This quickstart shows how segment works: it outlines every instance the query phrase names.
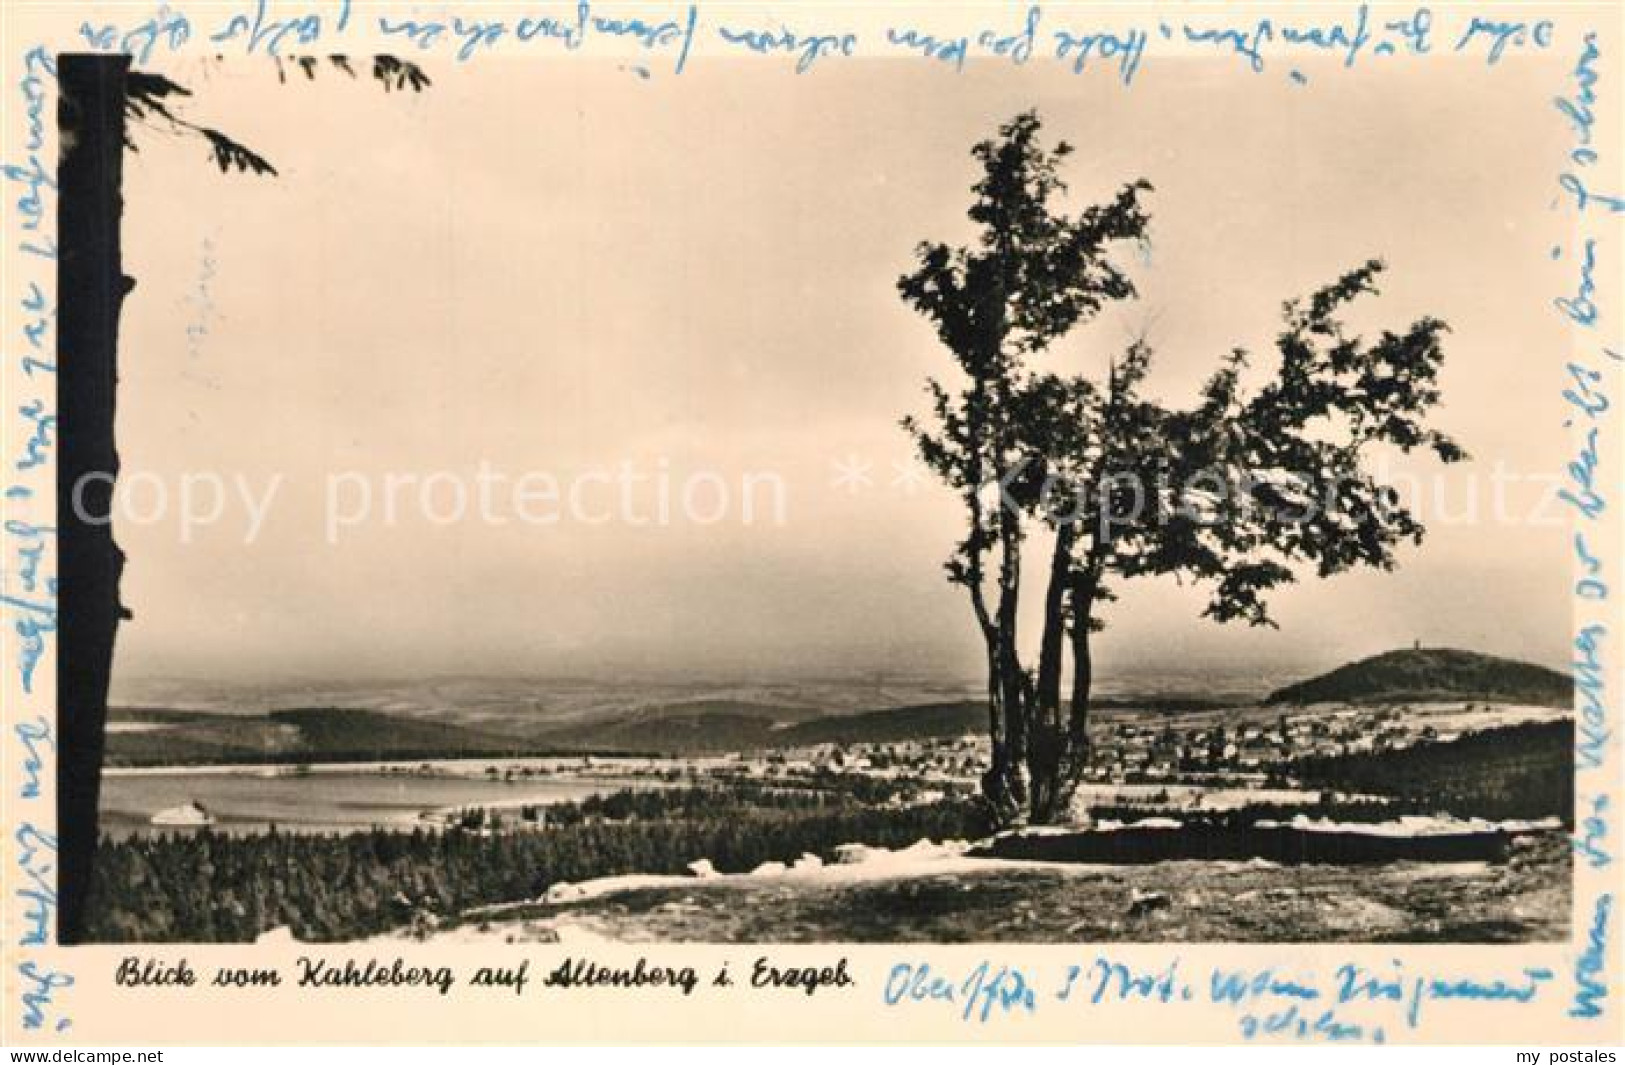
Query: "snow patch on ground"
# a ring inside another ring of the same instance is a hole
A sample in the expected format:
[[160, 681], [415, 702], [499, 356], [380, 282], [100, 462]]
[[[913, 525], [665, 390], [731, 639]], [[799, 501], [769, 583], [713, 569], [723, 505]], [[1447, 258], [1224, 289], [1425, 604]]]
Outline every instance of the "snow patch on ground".
[[[848, 883], [891, 877], [956, 872], [969, 868], [989, 868], [988, 859], [964, 858], [970, 844], [961, 840], [939, 842], [923, 839], [908, 847], [896, 850], [862, 844], [845, 844], [836, 848], [836, 863], [827, 865], [818, 855], [804, 854], [792, 864], [777, 861], [765, 862], [747, 873], [725, 874], [717, 871], [710, 859], [698, 859], [688, 865], [693, 875], [630, 874], [597, 878], [575, 883], [557, 883], [548, 888], [538, 901], [547, 904], [568, 904], [636, 890], [693, 886], [698, 882], [719, 886], [766, 880], [788, 880], [803, 884]], [[496, 913], [503, 907], [488, 907], [481, 912]]]
[[[1299, 814], [1288, 821], [1257, 820], [1256, 828], [1290, 828], [1302, 831], [1354, 833], [1385, 837], [1408, 838], [1494, 832], [1521, 833], [1550, 831], [1563, 827], [1559, 818], [1549, 818], [1537, 821], [1492, 821], [1476, 818], [1462, 819], [1447, 815], [1430, 816], [1408, 815], [1381, 822], [1345, 822]], [[1172, 817], [1147, 817], [1130, 822], [1105, 819], [1086, 825], [1028, 826], [1003, 832], [994, 838], [1039, 838], [1073, 836], [1084, 833], [1098, 833], [1147, 829], [1178, 830], [1185, 827], [1184, 822]]]
[[598, 898], [607, 895], [643, 889], [682, 886], [693, 883], [699, 877], [675, 875], [641, 874], [629, 874], [598, 878], [577, 883], [561, 882], [551, 885], [538, 901], [549, 904], [566, 903]]
[[[638, 918], [627, 918], [618, 903], [599, 908], [592, 901], [649, 888], [669, 890], [673, 895], [648, 912], [654, 925], [675, 915], [696, 915], [698, 923], [689, 928], [703, 936], [705, 912], [729, 909], [734, 895], [741, 899], [781, 898], [783, 890], [815, 892], [918, 878], [957, 877], [969, 878], [1018, 870], [1024, 874], [1047, 870], [1085, 877], [1080, 883], [1112, 882], [1109, 905], [1142, 920], [1166, 920], [1156, 914], [1176, 912], [1181, 920], [1223, 909], [1237, 897], [1218, 901], [1181, 881], [1197, 863], [1180, 863], [1166, 876], [1130, 866], [969, 856], [966, 841], [923, 841], [895, 850], [853, 843], [836, 848], [834, 862], [806, 854], [789, 864], [772, 862], [749, 872], [721, 873], [705, 858], [689, 864], [692, 875], [622, 875], [552, 886], [539, 900], [482, 907], [464, 912], [455, 926], [417, 934], [405, 928], [376, 937], [380, 940], [459, 944], [556, 943], [577, 947], [640, 940]], [[1440, 878], [1465, 883], [1491, 871], [1484, 865], [1399, 864], [1379, 874], [1423, 883]], [[1342, 870], [1323, 868], [1297, 873], [1279, 883], [1266, 879], [1250, 896], [1314, 900], [1300, 888], [1303, 877], [1346, 877]], [[1274, 876], [1281, 867], [1262, 858], [1200, 864], [1201, 874]], [[1351, 909], [1321, 917], [1339, 927], [1384, 915]], [[1433, 825], [1488, 825], [1492, 823], [1423, 818], [1404, 826], [1414, 831]], [[1502, 822], [1493, 826], [1506, 830], [1511, 826], [1549, 827], [1548, 822]], [[275, 929], [268, 936], [288, 936], [286, 929]]]
[[[435, 943], [468, 944], [515, 939], [529, 941], [541, 938], [569, 945], [591, 945], [613, 942], [567, 910], [534, 920], [514, 921], [508, 912], [537, 904], [568, 906], [638, 890], [673, 888], [745, 888], [766, 882], [814, 888], [919, 876], [964, 874], [1010, 866], [1031, 869], [1054, 864], [1069, 869], [1087, 868], [1076, 863], [1054, 863], [966, 857], [971, 845], [962, 839], [940, 842], [924, 839], [898, 850], [851, 843], [836, 847], [836, 863], [828, 863], [814, 854], [804, 854], [793, 863], [767, 862], [746, 873], [720, 873], [709, 859], [699, 859], [687, 865], [692, 875], [628, 874], [552, 884], [540, 898], [526, 902], [484, 906], [465, 912], [462, 925], [429, 933], [428, 940]], [[403, 928], [375, 938], [393, 941], [419, 938]]]
[[[853, 842], [835, 847], [835, 862], [827, 864], [817, 855], [805, 854], [790, 864], [774, 861], [763, 863], [747, 873], [720, 873], [709, 859], [701, 858], [689, 864], [690, 875], [631, 874], [597, 878], [576, 883], [556, 883], [530, 904], [567, 905], [638, 890], [680, 888], [701, 884], [718, 887], [739, 886], [770, 881], [810, 887], [859, 883], [884, 879], [987, 871], [1009, 863], [1030, 869], [1045, 864], [1074, 870], [1087, 867], [1075, 862], [1036, 862], [1032, 860], [966, 856], [971, 845], [964, 840], [935, 841], [924, 839], [897, 851]], [[1550, 830], [1562, 827], [1558, 820], [1496, 822], [1448, 817], [1407, 816], [1383, 823], [1343, 822], [1300, 815], [1287, 822], [1259, 821], [1259, 828], [1289, 827], [1303, 831], [1356, 833], [1389, 837], [1418, 837], [1498, 831], [1518, 833]], [[1177, 830], [1184, 826], [1176, 818], [1152, 817], [1129, 823], [1102, 821], [1082, 831], [1109, 832], [1130, 829]], [[1070, 835], [1081, 831], [1077, 827], [1035, 826], [1011, 831], [1014, 836]], [[481, 915], [497, 916], [513, 906], [481, 907]], [[1273, 868], [1272, 864], [1256, 858], [1250, 864], [1258, 868]]]
[[1340, 822], [1327, 818], [1312, 818], [1303, 813], [1286, 822], [1263, 820], [1257, 822], [1257, 827], [1264, 828], [1288, 827], [1302, 831], [1334, 833], [1348, 833], [1397, 838], [1413, 838], [1497, 832], [1522, 833], [1561, 829], [1561, 821], [1556, 818], [1533, 821], [1506, 821], [1494, 822], [1477, 818], [1461, 819], [1449, 816], [1403, 816], [1387, 822]]

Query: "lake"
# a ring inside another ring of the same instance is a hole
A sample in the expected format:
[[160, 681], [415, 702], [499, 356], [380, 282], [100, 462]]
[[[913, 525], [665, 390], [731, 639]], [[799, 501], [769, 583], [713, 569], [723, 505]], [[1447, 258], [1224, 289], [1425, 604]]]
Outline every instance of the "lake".
[[195, 831], [184, 827], [150, 825], [153, 814], [194, 801], [215, 817], [214, 831], [237, 832], [261, 831], [274, 823], [279, 830], [310, 832], [359, 830], [375, 826], [408, 829], [423, 823], [423, 813], [448, 808], [552, 803], [575, 800], [632, 787], [659, 787], [658, 779], [596, 775], [523, 778], [506, 781], [473, 774], [385, 772], [374, 769], [321, 769], [307, 773], [276, 773], [263, 770], [237, 768], [207, 772], [188, 770], [115, 773], [103, 776], [101, 804], [101, 830], [119, 835], [141, 832]]

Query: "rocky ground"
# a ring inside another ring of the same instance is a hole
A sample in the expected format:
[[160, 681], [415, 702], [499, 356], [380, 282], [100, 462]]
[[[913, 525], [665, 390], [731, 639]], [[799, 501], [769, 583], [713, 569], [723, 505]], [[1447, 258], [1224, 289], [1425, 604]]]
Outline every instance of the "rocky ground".
[[469, 915], [436, 937], [503, 941], [748, 942], [1157, 942], [1429, 942], [1484, 943], [1559, 941], [1568, 937], [1571, 890], [1571, 851], [1565, 834], [1552, 832], [1521, 842], [1507, 863], [1395, 863], [1383, 866], [1275, 865], [1264, 862], [1173, 861], [1141, 866], [1071, 865], [972, 858], [923, 848], [912, 858], [708, 878], [633, 878], [570, 898], [571, 891], [554, 891], [552, 901], [507, 906]]

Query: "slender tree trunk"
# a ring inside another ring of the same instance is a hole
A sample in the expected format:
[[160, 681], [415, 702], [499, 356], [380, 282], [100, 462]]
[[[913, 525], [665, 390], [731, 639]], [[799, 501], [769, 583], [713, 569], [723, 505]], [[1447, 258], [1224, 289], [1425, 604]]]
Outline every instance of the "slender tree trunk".
[[[1007, 825], [1020, 820], [1024, 798], [1012, 741], [1012, 724], [1019, 722], [1020, 706], [1010, 698], [1004, 610], [1008, 553], [1001, 555], [999, 606], [990, 612], [984, 588], [984, 545], [967, 540], [965, 582], [986, 650], [987, 701], [991, 751], [989, 765], [982, 778], [982, 792], [996, 824]], [[972, 532], [982, 530], [985, 518], [981, 493], [985, 468], [982, 457], [986, 424], [980, 416], [988, 382], [979, 376], [974, 383], [971, 420], [966, 429], [975, 453], [966, 500]], [[1005, 544], [1001, 514], [1000, 543]]]
[[1037, 677], [1036, 700], [1041, 716], [1059, 722], [1060, 695], [1065, 624], [1064, 612], [1072, 567], [1072, 548], [1077, 537], [1072, 523], [1063, 523], [1057, 528], [1044, 606], [1044, 620]]
[[1001, 503], [1000, 520], [1001, 556], [997, 613], [998, 673], [1006, 722], [1007, 787], [1015, 809], [1025, 812], [1030, 797], [1030, 778], [1027, 762], [1030, 734], [1030, 689], [1019, 658], [1018, 625], [1021, 554], [1019, 517], [1011, 513], [1009, 507]]
[[57, 480], [59, 645], [57, 663], [59, 905], [57, 939], [66, 944], [84, 940], [87, 900], [92, 887], [109, 682], [116, 631], [122, 614], [118, 591], [124, 558], [113, 539], [110, 522], [112, 485], [119, 466], [114, 440], [117, 332], [122, 299], [134, 282], [122, 274], [120, 243], [121, 189], [127, 56], [63, 55], [58, 58], [60, 153], [59, 164], [57, 362], [58, 457]]
[[[1014, 471], [1006, 467], [1007, 457], [1017, 449], [1008, 425], [995, 432], [991, 441], [991, 473], [1000, 489], [996, 518], [1000, 555], [997, 582], [999, 593], [995, 618], [997, 634], [997, 669], [1005, 720], [1005, 751], [1004, 785], [1014, 812], [1008, 823], [1018, 822], [1026, 815], [1030, 792], [1030, 777], [1027, 762], [1030, 735], [1031, 685], [1020, 663], [1018, 629], [1023, 534], [1021, 516], [1004, 496], [1005, 477]], [[1007, 293], [1012, 289], [1007, 279], [1012, 261], [1008, 232], [998, 231], [998, 256], [1005, 265], [993, 290], [988, 324], [986, 357], [990, 366], [1001, 366], [1006, 358], [1003, 348], [1009, 332]], [[1002, 371], [991, 378], [994, 403], [999, 410], [1008, 412], [1012, 406], [1011, 382]]]
[[1021, 802], [1015, 789], [1008, 733], [1009, 714], [1005, 699], [1002, 664], [996, 631], [989, 629], [984, 632], [987, 650], [988, 707], [991, 748], [989, 765], [982, 779], [982, 791], [997, 824], [1004, 825], [1020, 820]]
[[1057, 526], [1044, 605], [1044, 618], [1034, 699], [1034, 710], [1029, 755], [1029, 769], [1033, 782], [1030, 816], [1033, 823], [1051, 823], [1065, 811], [1065, 791], [1061, 781], [1066, 745], [1061, 718], [1061, 686], [1066, 626], [1065, 612], [1077, 528], [1070, 521]]
[[1061, 776], [1064, 784], [1063, 811], [1067, 808], [1087, 768], [1091, 754], [1089, 731], [1092, 687], [1091, 629], [1097, 578], [1091, 573], [1074, 573], [1070, 596], [1070, 634], [1073, 662], [1072, 688], [1065, 734], [1065, 747]]
[[973, 584], [970, 592], [985, 641], [991, 750], [990, 763], [982, 781], [984, 795], [998, 825], [1018, 824], [1027, 818], [1030, 792], [1028, 758], [1032, 691], [1020, 662], [1016, 641], [1019, 600], [1020, 541], [1001, 517], [998, 601], [991, 614], [979, 589]]

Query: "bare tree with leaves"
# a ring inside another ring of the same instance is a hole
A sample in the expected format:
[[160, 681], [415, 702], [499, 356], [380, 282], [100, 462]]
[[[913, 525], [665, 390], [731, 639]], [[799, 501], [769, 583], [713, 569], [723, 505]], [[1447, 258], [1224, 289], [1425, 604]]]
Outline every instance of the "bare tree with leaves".
[[[1243, 387], [1250, 356], [1239, 348], [1226, 355], [1191, 409], [1170, 409], [1144, 394], [1153, 351], [1142, 338], [1111, 356], [1104, 381], [1043, 370], [1038, 364], [1053, 345], [1106, 307], [1136, 294], [1113, 253], [1148, 236], [1145, 181], [1125, 185], [1111, 200], [1068, 215], [1056, 206], [1067, 190], [1060, 173], [1071, 147], [1044, 148], [1039, 118], [1029, 111], [972, 150], [982, 169], [969, 213], [980, 237], [968, 246], [922, 243], [914, 271], [899, 279], [901, 297], [930, 321], [961, 372], [956, 383], [928, 380], [931, 413], [903, 420], [923, 461], [963, 502], [966, 530], [946, 564], [948, 579], [966, 591], [985, 650], [991, 757], [983, 793], [1001, 824], [1048, 823], [1065, 818], [1090, 758], [1091, 640], [1120, 581], [1171, 574], [1210, 588], [1207, 618], [1269, 626], [1268, 592], [1295, 579], [1294, 564], [1326, 577], [1357, 566], [1393, 567], [1398, 545], [1420, 542], [1424, 528], [1369, 468], [1374, 447], [1428, 448], [1446, 463], [1466, 457], [1455, 443], [1423, 422], [1437, 401], [1444, 323], [1429, 317], [1370, 341], [1348, 332], [1339, 315], [1352, 299], [1373, 292], [1383, 264], [1368, 261], [1302, 301], [1286, 303], [1273, 377], [1253, 392]], [[1048, 538], [1035, 566], [1042, 589], [1042, 620], [1033, 667], [1018, 626], [1029, 548], [1035, 536]], [[1070, 656], [1070, 692], [1061, 694]]]
[[[58, 941], [71, 944], [81, 940], [94, 869], [109, 684], [117, 625], [128, 616], [118, 593], [125, 558], [115, 542], [111, 521], [114, 481], [120, 467], [115, 442], [118, 320], [122, 303], [136, 283], [122, 272], [122, 152], [139, 149], [131, 129], [139, 127], [200, 138], [220, 171], [275, 176], [272, 162], [220, 130], [191, 120], [182, 106], [190, 91], [161, 74], [131, 70], [128, 55], [68, 53], [57, 58], [59, 100], [57, 340], [58, 722]], [[425, 89], [430, 81], [416, 65], [387, 55], [372, 58], [369, 75], [388, 91]], [[285, 80], [292, 69], [312, 79], [324, 65], [353, 78], [359, 75], [347, 56], [277, 60], [277, 76]]]

